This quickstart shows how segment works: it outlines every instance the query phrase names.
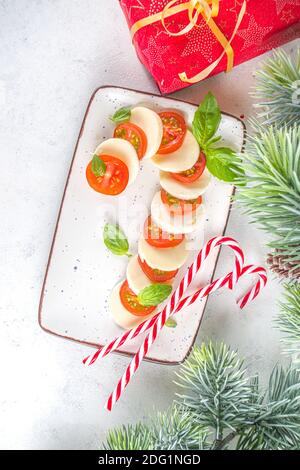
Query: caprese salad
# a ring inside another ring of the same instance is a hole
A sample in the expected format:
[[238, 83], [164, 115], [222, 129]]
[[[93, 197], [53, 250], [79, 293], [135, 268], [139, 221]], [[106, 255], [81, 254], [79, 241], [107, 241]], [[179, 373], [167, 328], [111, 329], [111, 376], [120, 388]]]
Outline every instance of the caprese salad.
[[[149, 159], [159, 170], [159, 177], [161, 188], [154, 196], [151, 205], [151, 213], [146, 219], [143, 232], [138, 243], [138, 253], [129, 260], [125, 280], [115, 286], [110, 296], [110, 308], [113, 319], [121, 327], [127, 329], [134, 327], [155, 313], [157, 305], [166, 299], [172, 289], [172, 282], [178, 271], [186, 262], [188, 255], [186, 236], [196, 230], [203, 219], [203, 195], [211, 182], [211, 173], [215, 174], [214, 164], [220, 167], [220, 162], [207, 161], [207, 156], [215, 152], [214, 159], [219, 154], [211, 145], [219, 139], [214, 136], [219, 125], [221, 117], [215, 98], [210, 93], [196, 111], [191, 130], [181, 112], [164, 110], [158, 113], [149, 108], [142, 106], [119, 109], [112, 118], [116, 125], [113, 136], [99, 145], [86, 169], [86, 177], [89, 185], [97, 192], [112, 196], [122, 193], [126, 187], [134, 182], [138, 174], [140, 160]], [[237, 157], [232, 153], [232, 167], [228, 166], [229, 170], [234, 172]], [[115, 254], [126, 254], [120, 250]]]

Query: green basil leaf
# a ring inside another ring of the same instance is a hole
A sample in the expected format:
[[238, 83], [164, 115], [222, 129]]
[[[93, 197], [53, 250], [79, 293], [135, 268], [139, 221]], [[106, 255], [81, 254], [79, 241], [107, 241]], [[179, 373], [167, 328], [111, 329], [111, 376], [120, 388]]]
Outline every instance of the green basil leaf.
[[205, 148], [209, 148], [210, 147], [214, 144], [221, 140], [221, 136], [216, 136], [214, 137], [208, 141], [206, 142], [205, 147]]
[[103, 234], [103, 240], [105, 245], [113, 254], [121, 256], [123, 255], [132, 256], [128, 252], [129, 246], [128, 241], [124, 233], [119, 226], [107, 223], [104, 227]]
[[242, 164], [242, 160], [238, 157], [234, 151], [228, 148], [224, 147], [218, 148], [211, 148], [207, 149], [206, 158], [206, 165], [209, 171], [216, 177], [221, 180], [232, 183], [236, 185], [244, 185], [244, 179], [245, 173]]
[[131, 109], [128, 107], [122, 107], [114, 113], [114, 115], [110, 118], [114, 123], [118, 123], [118, 124], [129, 120], [131, 115]]
[[193, 134], [198, 142], [201, 148], [205, 148], [207, 143], [215, 134], [219, 126], [221, 118], [221, 113], [216, 99], [210, 91], [199, 106], [195, 113], [192, 125]]
[[106, 165], [102, 159], [97, 155], [94, 155], [92, 161], [91, 169], [94, 175], [97, 176], [104, 176], [106, 169]]
[[166, 327], [172, 328], [176, 328], [177, 324], [176, 320], [170, 317], [171, 318], [168, 318], [165, 324]]
[[172, 290], [172, 286], [168, 284], [152, 284], [143, 289], [138, 295], [138, 302], [144, 306], [156, 306], [166, 300], [170, 294]]

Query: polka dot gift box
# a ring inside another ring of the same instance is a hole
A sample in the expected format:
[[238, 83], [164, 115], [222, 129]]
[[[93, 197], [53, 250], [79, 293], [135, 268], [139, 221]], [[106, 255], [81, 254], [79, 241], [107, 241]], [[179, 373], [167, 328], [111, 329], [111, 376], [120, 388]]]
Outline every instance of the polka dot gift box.
[[296, 38], [300, 38], [300, 0], [159, 0], [120, 0], [120, 5], [125, 15], [138, 56], [141, 61], [154, 78], [162, 93], [170, 93], [198, 82], [210, 76], [224, 71], [228, 72], [239, 64]]

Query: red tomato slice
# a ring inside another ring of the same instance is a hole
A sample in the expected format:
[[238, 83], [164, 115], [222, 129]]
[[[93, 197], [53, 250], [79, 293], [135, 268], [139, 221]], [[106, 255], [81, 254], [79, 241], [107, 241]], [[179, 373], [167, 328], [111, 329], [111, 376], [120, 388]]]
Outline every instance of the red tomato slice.
[[167, 111], [159, 113], [163, 124], [163, 136], [162, 140], [161, 145], [157, 153], [160, 154], [167, 154], [175, 151], [181, 146], [187, 130], [186, 124], [184, 119], [182, 115], [176, 112]]
[[156, 306], [150, 307], [146, 307], [140, 304], [137, 296], [130, 288], [126, 279], [120, 289], [120, 299], [123, 306], [127, 310], [134, 315], [139, 316], [146, 316], [150, 314], [155, 310]]
[[201, 152], [198, 160], [193, 167], [189, 169], [179, 173], [169, 173], [173, 178], [185, 184], [188, 184], [193, 182], [197, 180], [202, 174], [205, 168], [206, 164], [206, 160], [205, 156], [203, 152]]
[[143, 271], [149, 279], [153, 282], [157, 283], [169, 281], [175, 277], [178, 271], [178, 269], [173, 271], [165, 271], [151, 268], [144, 260], [143, 262], [139, 256], [138, 260], [141, 267]]
[[126, 140], [130, 142], [134, 147], [137, 153], [139, 159], [142, 159], [147, 149], [147, 139], [146, 135], [142, 129], [134, 124], [129, 122], [125, 122], [120, 124], [115, 128], [114, 133], [114, 137], [121, 138]]
[[92, 171], [92, 162], [89, 163], [86, 169], [86, 177], [89, 185], [97, 192], [108, 195], [117, 195], [121, 193], [127, 187], [129, 175], [127, 166], [122, 161], [117, 158], [113, 156], [107, 155], [101, 155], [101, 159], [103, 160], [106, 165], [106, 171], [104, 176], [96, 176]]
[[197, 199], [189, 200], [183, 200], [175, 197], [170, 194], [163, 189], [161, 189], [161, 198], [163, 203], [168, 205], [168, 207], [171, 213], [178, 214], [182, 214], [186, 213], [195, 212], [199, 206], [200, 205], [202, 204], [202, 198], [200, 195]]
[[149, 215], [145, 222], [144, 227], [144, 237], [147, 242], [151, 245], [158, 248], [165, 248], [174, 247], [180, 244], [185, 238], [184, 234], [171, 234], [162, 230], [151, 218]]

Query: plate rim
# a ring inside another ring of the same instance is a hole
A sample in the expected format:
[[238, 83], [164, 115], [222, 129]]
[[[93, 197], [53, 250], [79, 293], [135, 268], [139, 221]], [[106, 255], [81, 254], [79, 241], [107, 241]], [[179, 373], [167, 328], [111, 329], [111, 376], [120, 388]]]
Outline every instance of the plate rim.
[[[39, 300], [38, 313], [38, 324], [42, 330], [52, 335], [71, 341], [98, 349], [104, 346], [103, 345], [77, 339], [70, 336], [64, 335], [51, 330], [42, 324], [42, 317], [43, 303], [47, 279], [55, 243], [62, 210], [64, 203], [66, 193], [72, 172], [74, 162], [80, 140], [84, 130], [86, 120], [91, 106], [96, 94], [101, 90], [111, 88], [133, 92], [158, 98], [169, 99], [178, 102], [195, 106], [197, 104], [191, 101], [160, 95], [156, 93], [147, 92], [140, 90], [114, 85], [103, 85], [96, 88], [93, 92], [88, 102], [75, 146], [61, 200], [49, 252]], [[169, 365], [173, 366], [182, 364], [190, 354], [193, 348], [200, 329], [205, 312], [208, 298], [207, 295], [203, 308], [203, 312], [189, 348], [184, 357], [178, 361], [171, 361], [156, 359], [150, 356], [143, 359], [145, 361], [162, 365]], [[221, 111], [222, 114], [234, 118], [242, 124], [243, 130], [243, 141], [241, 153], [244, 152], [246, 137], [246, 126], [244, 122], [241, 118], [229, 113]], [[119, 354], [128, 357], [132, 357], [136, 354], [116, 349], [113, 353]], [[232, 207], [231, 201], [222, 235], [224, 235], [226, 231]], [[213, 280], [217, 266], [221, 250], [219, 249], [213, 271], [210, 280]], [[231, 197], [235, 192], [235, 186], [233, 186]]]

